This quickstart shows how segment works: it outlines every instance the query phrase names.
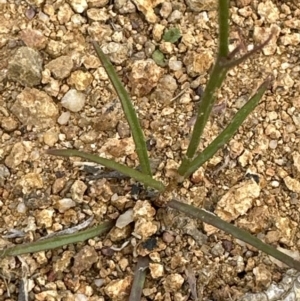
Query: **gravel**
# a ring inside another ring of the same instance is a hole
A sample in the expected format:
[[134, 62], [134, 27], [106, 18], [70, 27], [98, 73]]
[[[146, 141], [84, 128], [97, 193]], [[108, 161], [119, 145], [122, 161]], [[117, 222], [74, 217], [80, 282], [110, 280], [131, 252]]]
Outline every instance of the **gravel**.
[[[121, 228], [115, 228], [105, 236], [55, 250], [0, 259], [0, 297], [7, 301], [20, 299], [26, 288], [30, 300], [127, 300], [131, 286], [137, 257], [149, 255], [151, 261], [145, 284], [144, 300], [186, 300], [198, 295], [199, 300], [272, 301], [299, 300], [299, 274], [251, 247], [212, 227], [165, 208], [157, 208], [140, 194], [131, 194], [132, 182], [126, 178], [91, 177], [83, 160], [59, 158], [45, 155], [45, 150], [52, 148], [76, 148], [101, 155], [132, 167], [139, 165], [133, 141], [116, 94], [91, 45], [92, 40], [98, 41], [111, 60], [132, 98], [145, 133], [156, 178], [169, 183], [187, 148], [195, 115], [216, 54], [217, 40], [217, 20], [216, 1], [84, 0], [37, 0], [27, 1], [1, 0], [0, 5], [0, 173], [0, 247], [34, 241], [42, 237], [78, 226], [93, 217], [93, 224], [120, 217]], [[271, 88], [228, 145], [173, 192], [176, 197], [192, 205], [204, 208], [246, 230], [299, 259], [300, 238], [299, 234], [300, 152], [299, 128], [300, 124], [299, 65], [300, 38], [299, 1], [237, 0], [231, 2], [230, 50], [243, 43], [242, 53], [249, 50], [273, 33], [271, 41], [262, 51], [229, 72], [225, 85], [218, 92], [216, 105], [200, 143], [200, 151], [225, 127], [236, 112], [269, 74], [275, 76]], [[181, 37], [173, 43], [164, 40], [164, 34], [175, 27], [179, 29]], [[156, 51], [163, 57], [163, 63], [158, 65], [153, 55]], [[24, 233], [23, 237], [4, 236], [10, 233]]]

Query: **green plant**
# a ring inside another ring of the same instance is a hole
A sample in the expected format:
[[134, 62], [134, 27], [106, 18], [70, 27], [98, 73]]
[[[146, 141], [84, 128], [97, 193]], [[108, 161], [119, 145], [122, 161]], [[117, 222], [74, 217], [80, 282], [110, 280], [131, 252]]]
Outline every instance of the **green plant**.
[[[182, 212], [220, 229], [270, 255], [291, 267], [300, 271], [300, 263], [289, 256], [264, 243], [244, 230], [240, 229], [229, 223], [224, 221], [208, 211], [191, 206], [174, 199], [163, 199], [169, 195], [166, 194], [194, 172], [207, 161], [221, 148], [228, 142], [249, 114], [253, 111], [268, 88], [271, 79], [267, 78], [262, 84], [257, 91], [236, 114], [226, 128], [201, 152], [197, 153], [201, 138], [214, 104], [216, 92], [221, 86], [229, 69], [238, 65], [250, 57], [253, 53], [262, 49], [270, 40], [271, 36], [263, 43], [239, 58], [235, 58], [240, 50], [239, 46], [230, 53], [228, 49], [229, 31], [229, 1], [219, 0], [219, 46], [216, 61], [207, 84], [200, 104], [196, 121], [193, 130], [189, 146], [176, 175], [170, 185], [166, 187], [163, 183], [154, 179], [151, 171], [147, 149], [143, 132], [129, 96], [117, 75], [112, 65], [103, 53], [97, 43], [92, 43], [120, 99], [124, 113], [129, 124], [135, 144], [140, 164], [140, 171], [101, 157], [76, 150], [61, 150], [55, 149], [46, 151], [51, 155], [70, 157], [80, 157], [93, 162], [99, 163], [107, 168], [115, 170], [149, 187], [157, 190], [160, 194], [159, 198], [164, 200], [164, 205]], [[13, 256], [29, 252], [35, 252], [59, 247], [69, 243], [73, 243], [88, 239], [113, 227], [114, 222], [108, 222], [96, 227], [69, 235], [54, 237], [26, 245], [10, 247], [2, 251], [1, 256]], [[143, 266], [142, 270], [137, 268], [130, 300], [139, 300], [145, 276], [147, 266], [149, 262], [148, 258], [138, 258], [138, 267]]]

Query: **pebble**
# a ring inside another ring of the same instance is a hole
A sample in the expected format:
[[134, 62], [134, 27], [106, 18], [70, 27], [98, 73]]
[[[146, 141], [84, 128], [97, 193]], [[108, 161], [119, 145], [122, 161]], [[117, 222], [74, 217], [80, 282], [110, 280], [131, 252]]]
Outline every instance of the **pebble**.
[[125, 277], [125, 278], [118, 280], [112, 280], [108, 282], [104, 289], [105, 294], [112, 300], [119, 301], [128, 299], [128, 293], [132, 284], [132, 277]]
[[138, 10], [142, 12], [145, 16], [146, 20], [150, 23], [156, 23], [157, 21], [157, 17], [154, 11], [154, 8], [165, 1], [161, 0], [132, 0], [132, 1], [136, 6]]
[[76, 180], [73, 184], [70, 189], [71, 195], [73, 200], [77, 202], [82, 202], [83, 200], [83, 196], [87, 188], [86, 184], [82, 181], [78, 180]]
[[150, 273], [152, 278], [155, 279], [162, 277], [164, 274], [164, 269], [162, 264], [156, 263], [150, 263], [149, 266]]
[[58, 140], [58, 134], [59, 134], [55, 129], [52, 129], [48, 130], [48, 131], [44, 133], [43, 138], [45, 144], [51, 147], [53, 147]]
[[91, 84], [93, 80], [93, 76], [88, 72], [85, 72], [81, 70], [76, 70], [78, 71], [74, 71], [68, 79], [68, 84], [74, 86], [76, 90], [81, 91], [85, 91]]
[[217, 6], [217, 1], [213, 0], [186, 0], [186, 3], [190, 10], [195, 12], [199, 12], [206, 11], [216, 10]]
[[18, 82], [24, 86], [32, 87], [40, 84], [42, 76], [42, 67], [43, 61], [38, 51], [28, 47], [20, 47], [15, 54], [8, 64], [8, 78]]
[[155, 88], [159, 80], [163, 76], [164, 70], [158, 66], [157, 67], [156, 63], [151, 59], [136, 61], [132, 64], [132, 68], [131, 72], [129, 76], [129, 82], [132, 88], [132, 94], [139, 96], [145, 96], [150, 93], [153, 88]]
[[47, 44], [47, 40], [46, 38], [41, 31], [32, 29], [26, 29], [21, 32], [20, 36], [23, 41], [28, 47], [38, 50], [44, 49], [45, 48]]
[[67, 78], [70, 74], [73, 67], [73, 61], [71, 57], [69, 56], [61, 56], [49, 62], [49, 63], [45, 65], [45, 68], [50, 70], [51, 74], [57, 79], [62, 79]]
[[164, 18], [166, 18], [164, 19], [168, 18], [172, 11], [172, 4], [169, 2], [163, 2], [160, 10], [160, 15]]
[[65, 198], [58, 200], [55, 205], [55, 208], [61, 213], [63, 213], [69, 209], [76, 206], [76, 203], [70, 198]]
[[83, 108], [85, 104], [86, 98], [85, 94], [81, 93], [74, 89], [71, 89], [64, 95], [61, 101], [62, 106], [72, 112], [78, 112], [83, 109]]
[[61, 125], [64, 125], [68, 123], [69, 120], [71, 115], [69, 111], [65, 111], [67, 112], [62, 112], [58, 119], [57, 118], [57, 122]]
[[74, 274], [78, 275], [82, 273], [82, 271], [89, 270], [92, 266], [92, 265], [98, 261], [98, 255], [94, 248], [88, 245], [85, 245], [74, 257], [74, 264], [71, 270]]
[[9, 155], [5, 158], [5, 165], [10, 168], [15, 168], [22, 163], [22, 162], [27, 160], [29, 155], [26, 149], [26, 148], [22, 142], [18, 142], [14, 144], [11, 150]]
[[88, 7], [87, 1], [85, 0], [69, 0], [69, 2], [71, 6], [75, 12], [80, 14], [84, 12]]
[[55, 125], [58, 114], [58, 109], [56, 105], [53, 101], [51, 97], [44, 92], [33, 88], [25, 88], [17, 97], [16, 102], [11, 106], [11, 111], [19, 120], [23, 125], [31, 126], [35, 126], [36, 128], [43, 129], [51, 127]]
[[102, 51], [106, 54], [108, 55], [110, 60], [117, 65], [119, 65], [123, 63], [128, 57], [129, 50], [127, 46], [119, 43], [113, 42], [109, 42], [111, 43], [107, 43], [102, 46]]

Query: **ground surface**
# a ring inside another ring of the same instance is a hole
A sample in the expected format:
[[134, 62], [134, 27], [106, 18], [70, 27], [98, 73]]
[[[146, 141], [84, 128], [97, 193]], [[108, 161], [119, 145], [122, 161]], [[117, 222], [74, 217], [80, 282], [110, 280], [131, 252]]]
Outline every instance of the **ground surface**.
[[[137, 255], [150, 254], [152, 264], [146, 281], [143, 300], [193, 300], [195, 296], [192, 287], [194, 282], [199, 300], [267, 300], [265, 295], [259, 296], [273, 283], [269, 291], [279, 293], [275, 300], [284, 300], [283, 291], [298, 284], [291, 281], [293, 273], [267, 256], [223, 233], [170, 210], [154, 208], [150, 203], [132, 194], [132, 181], [121, 179], [101, 179], [93, 177], [100, 170], [76, 158], [64, 159], [47, 156], [43, 151], [50, 148], [75, 148], [100, 154], [131, 166], [138, 165], [133, 143], [117, 97], [91, 46], [91, 40], [97, 40], [109, 56], [134, 100], [147, 140], [156, 178], [168, 183], [185, 152], [199, 101], [215, 56], [217, 41], [216, 5], [214, 1], [150, 1], [62, 0], [0, 0], [0, 184], [0, 244], [3, 248], [11, 243], [25, 243], [81, 223], [93, 216], [92, 225], [115, 218], [134, 206], [135, 222], [122, 229], [115, 229], [106, 236], [51, 251], [0, 260], [0, 300], [27, 300], [20, 297], [22, 278], [26, 280], [30, 300], [127, 300]], [[175, 196], [190, 204], [207, 209], [249, 231], [265, 241], [299, 258], [300, 239], [299, 228], [300, 159], [299, 144], [300, 109], [299, 80], [300, 6], [297, 1], [264, 1], [238, 0], [231, 3], [231, 50], [240, 43], [244, 43], [244, 51], [265, 40], [272, 30], [275, 36], [266, 48], [237, 68], [230, 71], [225, 85], [217, 96], [217, 102], [200, 147], [205, 147], [229, 121], [235, 113], [269, 74], [274, 76], [272, 87], [229, 144], [187, 181], [174, 192]], [[162, 34], [175, 27], [180, 30], [181, 39], [169, 43]], [[152, 59], [154, 50], [159, 50], [163, 57], [159, 67]], [[282, 292], [276, 284], [282, 282]]]

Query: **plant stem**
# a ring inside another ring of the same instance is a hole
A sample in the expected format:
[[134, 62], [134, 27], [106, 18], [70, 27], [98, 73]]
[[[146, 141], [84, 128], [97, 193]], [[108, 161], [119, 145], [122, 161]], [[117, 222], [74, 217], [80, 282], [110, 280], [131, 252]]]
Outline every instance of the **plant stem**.
[[142, 173], [135, 169], [126, 166], [109, 159], [103, 158], [96, 155], [91, 154], [72, 149], [51, 149], [46, 151], [47, 154], [66, 157], [80, 157], [92, 162], [100, 164], [110, 169], [115, 170], [142, 183], [147, 186], [154, 188], [161, 192], [165, 191], [165, 186], [160, 182], [152, 178], [152, 176]]
[[134, 278], [133, 282], [129, 299], [129, 301], [139, 301], [141, 300], [142, 292], [144, 285], [144, 284], [146, 277], [146, 272], [148, 268], [150, 260], [148, 256], [145, 257], [139, 256], [138, 259], [134, 274]]
[[53, 249], [69, 244], [80, 242], [98, 236], [111, 229], [114, 225], [114, 221], [108, 221], [110, 222], [105, 222], [98, 226], [81, 231], [72, 234], [68, 234], [47, 238], [30, 243], [18, 245], [2, 250], [0, 250], [0, 258], [7, 256], [14, 256], [23, 254], [36, 252]]
[[235, 226], [225, 221], [214, 215], [214, 214], [204, 210], [196, 208], [195, 207], [175, 200], [171, 200], [167, 205], [169, 207], [180, 211], [193, 217], [201, 220], [201, 221], [214, 226], [215, 227], [222, 230], [240, 240], [245, 242], [267, 254], [279, 260], [284, 263], [288, 266], [297, 270], [300, 271], [300, 262], [296, 261], [291, 257], [279, 251], [273, 247], [266, 244], [246, 231]]
[[136, 151], [138, 155], [142, 172], [150, 176], [152, 175], [146, 144], [143, 132], [138, 119], [134, 108], [128, 93], [127, 92], [117, 74], [113, 66], [109, 60], [96, 42], [92, 42], [94, 48], [96, 52], [112, 83], [118, 95], [126, 118], [131, 130], [133, 139], [136, 147]]
[[227, 56], [228, 52], [229, 21], [229, 0], [219, 0], [219, 43], [218, 56], [216, 61], [204, 92], [203, 98], [200, 103], [197, 118], [193, 130], [189, 146], [188, 147], [187, 152], [178, 170], [179, 175], [184, 175], [192, 160], [199, 146], [200, 140], [214, 104], [216, 93], [221, 86], [226, 76], [228, 68], [223, 66], [222, 63]]
[[270, 81], [266, 80], [259, 88], [257, 91], [247, 102], [235, 115], [230, 123], [199, 155], [194, 159], [190, 163], [183, 176], [185, 178], [189, 177], [192, 173], [196, 171], [200, 166], [206, 162], [222, 147], [229, 141], [244, 121], [255, 108], [258, 104], [269, 85]]

